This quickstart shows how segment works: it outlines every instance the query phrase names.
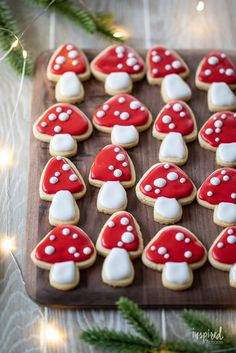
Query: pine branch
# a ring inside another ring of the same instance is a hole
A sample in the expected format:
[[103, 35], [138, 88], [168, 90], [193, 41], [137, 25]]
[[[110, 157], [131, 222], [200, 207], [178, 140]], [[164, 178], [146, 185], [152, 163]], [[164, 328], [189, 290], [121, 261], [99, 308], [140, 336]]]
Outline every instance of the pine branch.
[[[119, 42], [123, 42], [122, 38], [114, 38], [113, 34], [115, 31], [112, 25], [111, 15], [99, 13], [95, 14], [85, 7], [85, 6], [73, 4], [70, 0], [56, 0], [50, 5], [50, 9], [54, 9], [63, 15], [68, 17], [74, 23], [79, 26], [87, 32], [93, 34], [97, 33], [110, 40]], [[27, 0], [34, 4], [42, 6], [48, 6], [52, 0]]]
[[[182, 317], [184, 321], [188, 326], [191, 330], [200, 334], [208, 333], [209, 335], [209, 343], [214, 340], [214, 345], [215, 349], [218, 348], [235, 348], [235, 353], [236, 351], [236, 338], [232, 335], [231, 335], [215, 324], [214, 324], [204, 315], [195, 311], [191, 310], [185, 310], [182, 315]], [[217, 339], [216, 334], [221, 332], [221, 337], [223, 337], [223, 339]]]
[[160, 345], [162, 340], [161, 339], [154, 324], [145, 316], [143, 311], [139, 308], [137, 304], [134, 303], [128, 299], [123, 297], [122, 297], [118, 300], [117, 305], [119, 310], [121, 311], [122, 315], [127, 322], [134, 328], [134, 330], [150, 342], [151, 342], [158, 348]]
[[108, 352], [125, 353], [146, 353], [150, 352], [153, 348], [148, 342], [137, 336], [135, 336], [121, 332], [117, 332], [113, 330], [102, 329], [98, 328], [92, 328], [82, 332], [80, 338], [87, 343], [103, 350], [107, 350]]
[[[9, 50], [12, 44], [16, 40], [12, 33], [14, 33], [16, 36], [18, 32], [16, 23], [13, 18], [7, 4], [5, 0], [0, 0], [0, 46], [3, 51]], [[22, 48], [18, 45], [17, 47], [12, 49], [10, 53], [6, 57], [11, 66], [19, 73], [22, 73], [23, 63], [24, 60], [22, 54]], [[27, 57], [25, 70], [25, 74], [28, 76], [32, 74], [32, 62], [30, 58], [31, 57]], [[25, 48], [22, 40], [21, 42]]]
[[170, 341], [165, 343], [164, 346], [164, 350], [168, 350], [169, 352], [178, 353], [209, 353], [213, 351], [213, 349], [209, 349], [211, 348], [205, 345], [199, 344], [198, 343], [180, 340], [178, 341]]

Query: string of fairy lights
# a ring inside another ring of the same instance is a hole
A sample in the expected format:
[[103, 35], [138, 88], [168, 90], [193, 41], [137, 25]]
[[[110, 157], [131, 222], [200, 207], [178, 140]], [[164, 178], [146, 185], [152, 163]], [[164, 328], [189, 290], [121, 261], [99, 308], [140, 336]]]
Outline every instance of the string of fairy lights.
[[[21, 48], [21, 52], [23, 59], [20, 82], [15, 105], [9, 121], [9, 130], [11, 133], [14, 122], [14, 119], [16, 114], [22, 91], [25, 77], [25, 72], [26, 62], [28, 54], [23, 45], [21, 39], [26, 32], [32, 25], [35, 22], [45, 13], [56, 0], [52, 0], [37, 16], [33, 18], [18, 37], [14, 32], [8, 31], [13, 36], [13, 41], [10, 47], [0, 58], [0, 63], [4, 61], [14, 48], [19, 47]], [[66, 336], [65, 332], [61, 329], [57, 327], [56, 323], [49, 320], [48, 307], [43, 307], [43, 311], [39, 306], [39, 311], [41, 319], [40, 326], [40, 347], [42, 353], [48, 353], [49, 346], [52, 345], [61, 344]], [[15, 254], [16, 249], [17, 249], [15, 240], [13, 236], [9, 236], [8, 228], [6, 232], [1, 238], [1, 249], [6, 255], [9, 254], [13, 261], [20, 276], [20, 279], [25, 287], [25, 283], [22, 269]], [[9, 176], [10, 170], [14, 163], [14, 153], [6, 143], [0, 150], [0, 172], [6, 172], [6, 178], [7, 182], [6, 187], [6, 191], [7, 195], [6, 202], [8, 202], [9, 184]], [[116, 27], [118, 28], [114, 33], [114, 38], [128, 38], [128, 33], [124, 29]], [[205, 7], [204, 1], [198, 1], [195, 9], [199, 12], [203, 11]], [[165, 320], [164, 313], [162, 311], [162, 320]], [[0, 28], [3, 32], [8, 30]], [[166, 333], [163, 334], [165, 337]]]

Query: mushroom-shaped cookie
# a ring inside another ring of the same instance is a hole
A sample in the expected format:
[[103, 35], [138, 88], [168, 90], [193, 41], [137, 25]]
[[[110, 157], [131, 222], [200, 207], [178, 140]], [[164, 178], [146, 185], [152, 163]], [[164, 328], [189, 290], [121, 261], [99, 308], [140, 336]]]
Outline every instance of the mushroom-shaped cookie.
[[74, 156], [77, 152], [77, 145], [76, 141], [82, 141], [88, 138], [92, 132], [92, 125], [90, 121], [84, 113], [74, 105], [62, 103], [57, 103], [48, 108], [36, 121], [33, 127], [34, 136], [38, 139], [45, 142], [50, 142], [50, 155], [59, 155], [67, 157]]
[[58, 156], [50, 159], [46, 165], [42, 173], [40, 181], [40, 186], [39, 190], [41, 199], [48, 201], [52, 201], [55, 194], [59, 191], [63, 190], [70, 191], [73, 195], [75, 199], [79, 199], [85, 195], [86, 191], [86, 187], [83, 179], [79, 172], [73, 163], [68, 159], [64, 157]]
[[47, 76], [49, 80], [54, 81], [58, 81], [63, 74], [67, 72], [74, 72], [78, 76], [81, 81], [84, 81], [90, 78], [90, 71], [89, 64], [87, 58], [82, 50], [78, 49], [75, 45], [67, 43], [69, 44], [64, 44], [58, 47], [58, 48], [53, 54], [49, 62], [47, 69]]
[[145, 248], [142, 256], [142, 260], [145, 265], [150, 268], [157, 271], [162, 271], [162, 282], [164, 287], [174, 290], [183, 290], [191, 287], [193, 280], [193, 270], [197, 269], [203, 266], [207, 258], [207, 252], [204, 246], [194, 234], [184, 227], [178, 226], [169, 226], [161, 229], [149, 243]]
[[132, 147], [138, 143], [138, 132], [144, 131], [151, 125], [152, 121], [152, 115], [148, 109], [139, 100], [132, 96], [127, 94], [122, 94], [111, 98], [108, 100], [94, 112], [93, 117], [93, 124], [97, 129], [106, 133], [111, 133], [112, 143], [121, 145], [126, 148]]
[[107, 93], [111, 95], [118, 94], [122, 92], [130, 92], [132, 88], [132, 81], [139, 81], [144, 77], [145, 73], [145, 65], [143, 60], [136, 51], [124, 45], [113, 45], [103, 50], [100, 54], [95, 57], [91, 63], [91, 70], [94, 76], [99, 80], [105, 82], [105, 89]]
[[218, 112], [226, 110], [235, 110], [236, 108], [236, 96], [227, 84], [223, 82], [215, 82], [213, 83], [212, 83], [208, 91], [208, 107], [209, 111], [214, 112]]
[[185, 101], [191, 100], [192, 92], [189, 86], [179, 75], [175, 74], [170, 74], [166, 76], [165, 76], [161, 84], [161, 95], [164, 102], [168, 103], [172, 101], [173, 100], [177, 100], [177, 99]]
[[113, 286], [126, 286], [132, 283], [134, 278], [134, 269], [130, 259], [138, 258], [141, 254], [143, 249], [143, 244], [142, 235], [138, 224], [134, 217], [129, 212], [117, 212], [110, 217], [103, 227], [97, 240], [96, 247], [99, 254], [106, 257], [103, 265], [102, 274], [103, 282]]
[[206, 55], [202, 60], [199, 65], [197, 70], [196, 75], [195, 81], [198, 88], [204, 90], [208, 90], [211, 84], [215, 82], [224, 82], [229, 85], [232, 89], [236, 89], [236, 69], [235, 65], [229, 57], [224, 53], [218, 51], [214, 51]]
[[183, 78], [188, 77], [189, 73], [189, 69], [187, 65], [177, 52], [163, 45], [156, 45], [150, 49], [147, 53], [146, 63], [147, 67], [147, 78], [148, 82], [152, 85], [160, 85], [164, 77], [168, 75], [173, 73], [177, 74]]
[[182, 215], [182, 205], [186, 205], [190, 203], [194, 200], [196, 193], [196, 189], [190, 178], [179, 168], [172, 164], [160, 163], [154, 165], [145, 173], [136, 186], [136, 193], [141, 202], [154, 207], [154, 220], [163, 224], [169, 224], [174, 223], [181, 219]]
[[96, 259], [96, 251], [92, 242], [86, 233], [81, 229], [75, 226], [69, 225], [59, 225], [48, 233], [38, 244], [32, 252], [31, 257], [34, 263], [39, 267], [43, 269], [50, 270], [49, 279], [51, 286], [60, 290], [69, 290], [77, 286], [80, 280], [79, 269], [84, 269], [92, 266]]
[[199, 204], [210, 209], [214, 209], [214, 222], [218, 225], [225, 227], [233, 225], [236, 225], [236, 170], [231, 168], [223, 168], [215, 171], [207, 177], [199, 189], [197, 195], [197, 199]]
[[61, 76], [56, 85], [55, 90], [55, 97], [57, 102], [74, 103], [80, 103], [84, 98], [84, 90], [83, 86], [78, 77], [74, 72], [66, 72]]
[[224, 111], [220, 113], [217, 113], [210, 117], [206, 123], [204, 124], [199, 133], [199, 142], [202, 147], [216, 152], [216, 161], [218, 165], [229, 167], [236, 167], [236, 113], [228, 111]]
[[92, 186], [101, 187], [98, 195], [97, 204], [99, 211], [109, 214], [119, 210], [125, 210], [127, 203], [127, 197], [124, 188], [131, 188], [135, 183], [136, 179], [135, 170], [132, 162], [126, 151], [121, 146], [112, 144], [104, 147], [97, 155], [92, 165], [89, 176], [89, 181]]
[[236, 288], [236, 226], [232, 226], [234, 227], [229, 227], [223, 230], [219, 235], [212, 245], [210, 249], [208, 254], [208, 258], [212, 266], [220, 270], [225, 271], [229, 271], [229, 280], [232, 287]]

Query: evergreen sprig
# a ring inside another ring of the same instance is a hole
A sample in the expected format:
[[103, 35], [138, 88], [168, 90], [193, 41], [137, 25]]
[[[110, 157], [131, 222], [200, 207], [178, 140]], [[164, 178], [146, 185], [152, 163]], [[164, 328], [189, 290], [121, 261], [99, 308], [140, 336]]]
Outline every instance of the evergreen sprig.
[[[89, 344], [101, 349], [111, 352], [122, 353], [212, 353], [220, 351], [223, 352], [236, 353], [236, 338], [231, 334], [224, 330], [220, 331], [220, 327], [213, 323], [204, 315], [191, 310], [185, 310], [181, 316], [184, 321], [191, 330], [200, 333], [212, 333], [213, 341], [210, 339], [201, 340], [199, 335], [200, 343], [195, 340], [183, 340], [163, 341], [154, 325], [139, 307], [131, 301], [125, 298], [120, 298], [117, 303], [118, 308], [122, 315], [132, 327], [135, 330], [136, 336], [126, 332], [117, 332], [112, 330], [97, 328], [91, 328], [82, 332], [81, 339]], [[221, 337], [218, 341], [214, 334], [221, 331]]]
[[[16, 40], [13, 34], [17, 35], [18, 31], [16, 23], [11, 13], [6, 1], [0, 0], [0, 46], [3, 51], [8, 51], [11, 47], [12, 43]], [[22, 72], [23, 64], [24, 59], [22, 53], [22, 48], [19, 44], [18, 46], [12, 49], [6, 57], [11, 66], [20, 74]], [[26, 60], [25, 74], [28, 76], [32, 74], [32, 62], [29, 55]], [[21, 38], [20, 41], [24, 48], [26, 47]]]

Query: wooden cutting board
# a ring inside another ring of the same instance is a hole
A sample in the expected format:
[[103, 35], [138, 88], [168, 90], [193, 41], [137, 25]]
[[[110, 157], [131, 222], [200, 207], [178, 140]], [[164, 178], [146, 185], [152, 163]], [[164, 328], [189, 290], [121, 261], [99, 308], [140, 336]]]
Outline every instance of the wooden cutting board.
[[[152, 308], [161, 306], [170, 307], [220, 307], [232, 306], [236, 304], [236, 290], [229, 286], [228, 273], [214, 269], [208, 263], [201, 269], [194, 272], [194, 282], [192, 288], [182, 292], [171, 291], [163, 287], [161, 283], [161, 274], [145, 268], [140, 259], [134, 261], [134, 265], [136, 274], [134, 283], [128, 288], [113, 288], [102, 283], [101, 279], [102, 257], [98, 256], [96, 263], [92, 268], [81, 271], [81, 279], [79, 287], [68, 292], [59, 291], [50, 286], [48, 280], [49, 272], [38, 268], [31, 262], [30, 255], [33, 248], [51, 228], [48, 221], [48, 211], [50, 203], [40, 200], [38, 190], [41, 173], [50, 156], [48, 150], [48, 144], [36, 140], [31, 132], [30, 149], [28, 212], [26, 237], [27, 241], [25, 277], [27, 292], [32, 299], [44, 305], [72, 306], [82, 308], [112, 308], [119, 296], [126, 296], [143, 306]], [[79, 164], [79, 169], [85, 179], [88, 189], [84, 198], [78, 201], [81, 214], [79, 225], [91, 238], [95, 243], [100, 230], [109, 216], [97, 212], [96, 201], [99, 189], [88, 185], [89, 170], [96, 155], [104, 146], [110, 143], [110, 135], [99, 132], [94, 129], [92, 137], [78, 145], [78, 154], [72, 161]], [[179, 224], [186, 227], [196, 234], [208, 249], [222, 229], [213, 223], [213, 212], [200, 206], [195, 202], [183, 208], [183, 219]], [[54, 92], [54, 85], [46, 79], [46, 69], [51, 53], [48, 51], [41, 54], [36, 63], [32, 104], [32, 125], [41, 113], [51, 105], [55, 103]], [[201, 183], [217, 166], [215, 162], [215, 153], [201, 149], [197, 141], [188, 144], [189, 158], [187, 163], [183, 168], [192, 179], [198, 188]], [[189, 104], [195, 113], [197, 124], [199, 129], [210, 115], [207, 106], [207, 93], [194, 88], [194, 77], [197, 66], [206, 51], [180, 51], [190, 68], [191, 75], [188, 81], [193, 91], [193, 96]], [[138, 180], [149, 167], [158, 161], [158, 154], [160, 142], [153, 138], [150, 130], [140, 134], [140, 142], [138, 146], [128, 151], [134, 163]], [[134, 187], [128, 193], [128, 211], [134, 215], [141, 227], [145, 246], [162, 226], [153, 221], [153, 208], [140, 203], [135, 194]], [[84, 102], [79, 106], [91, 120], [94, 110], [109, 98], [104, 92], [104, 84], [92, 78], [84, 84], [86, 94]], [[160, 96], [160, 90], [158, 86], [151, 86], [145, 80], [134, 84], [133, 95], [142, 101], [150, 110], [155, 118], [164, 104]], [[96, 55], [96, 51], [91, 50], [86, 52], [90, 61]], [[228, 53], [236, 62], [236, 52]], [[144, 50], [141, 54], [145, 56]]]

